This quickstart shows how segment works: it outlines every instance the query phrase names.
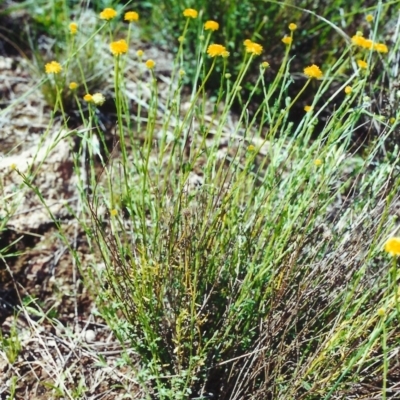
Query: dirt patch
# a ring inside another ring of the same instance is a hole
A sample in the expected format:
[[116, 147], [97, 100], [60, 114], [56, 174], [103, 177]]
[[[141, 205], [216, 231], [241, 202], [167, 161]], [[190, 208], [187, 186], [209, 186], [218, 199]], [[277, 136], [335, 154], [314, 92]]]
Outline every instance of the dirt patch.
[[[93, 398], [113, 399], [120, 398], [127, 393], [137, 393], [136, 384], [128, 367], [119, 365], [121, 347], [103, 320], [97, 315], [94, 301], [83, 284], [80, 269], [95, 268], [96, 264], [87, 247], [86, 238], [70, 212], [79, 208], [76, 176], [74, 176], [71, 152], [76, 142], [61, 127], [60, 121], [52, 117], [51, 112], [39, 90], [34, 90], [35, 77], [30, 75], [24, 59], [17, 57], [0, 57], [0, 87], [2, 111], [0, 121], [0, 253], [4, 258], [0, 259], [0, 327], [3, 344], [0, 351], [0, 398], [5, 399], [13, 394], [16, 399]], [[55, 225], [56, 220], [62, 227], [66, 237], [61, 238]], [[70, 249], [74, 249], [82, 263], [77, 265]]]

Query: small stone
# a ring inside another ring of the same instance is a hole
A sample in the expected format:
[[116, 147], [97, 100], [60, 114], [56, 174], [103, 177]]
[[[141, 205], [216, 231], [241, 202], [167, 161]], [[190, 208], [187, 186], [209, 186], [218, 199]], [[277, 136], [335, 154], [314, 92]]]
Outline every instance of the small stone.
[[86, 330], [85, 334], [85, 338], [86, 342], [90, 343], [95, 341], [96, 335], [94, 331], [89, 329], [90, 330]]

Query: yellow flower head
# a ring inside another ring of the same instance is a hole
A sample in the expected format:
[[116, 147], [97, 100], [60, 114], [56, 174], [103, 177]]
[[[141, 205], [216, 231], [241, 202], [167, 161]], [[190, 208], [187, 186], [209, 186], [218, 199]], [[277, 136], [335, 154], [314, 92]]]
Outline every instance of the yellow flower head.
[[269, 67], [270, 64], [266, 61], [265, 61], [261, 63], [261, 67], [265, 69]]
[[229, 52], [225, 50], [225, 51], [222, 52], [221, 56], [224, 58], [228, 58], [230, 54], [230, 52]]
[[148, 69], [153, 69], [155, 67], [155, 63], [154, 60], [150, 59], [148, 60], [147, 60], [145, 64]]
[[287, 45], [290, 45], [291, 44], [293, 40], [292, 37], [288, 36], [284, 36], [286, 37], [282, 38], [282, 42]]
[[381, 317], [385, 316], [386, 311], [385, 310], [384, 308], [379, 308], [377, 311], [377, 315]]
[[397, 256], [400, 255], [400, 237], [390, 237], [386, 242], [384, 246], [384, 250], [388, 253], [393, 256]]
[[211, 20], [207, 21], [206, 22], [204, 25], [204, 29], [207, 30], [215, 31], [219, 29], [219, 25], [218, 22]]
[[78, 29], [78, 25], [76, 23], [72, 22], [69, 25], [69, 29], [71, 34], [74, 35], [77, 33]]
[[294, 23], [290, 23], [289, 26], [289, 30], [292, 31], [296, 30], [297, 29], [297, 25]]
[[317, 166], [317, 167], [322, 165], [323, 163], [324, 162], [320, 159], [315, 159], [314, 161], [314, 165]]
[[358, 46], [362, 46], [363, 42], [364, 44], [365, 39], [362, 35], [358, 34], [354, 35], [351, 39], [351, 40], [353, 44]]
[[253, 42], [249, 40], [249, 41], [246, 40], [245, 46], [247, 54], [248, 53], [250, 53], [254, 55], [259, 55], [262, 53], [263, 49], [263, 47], [259, 44]]
[[374, 50], [375, 50], [381, 53], [388, 53], [388, 48], [385, 44], [381, 43], [375, 43], [374, 46]]
[[124, 16], [124, 20], [129, 22], [138, 21], [139, 19], [139, 15], [138, 13], [133, 11], [128, 11], [130, 12], [126, 12]]
[[136, 54], [139, 58], [143, 57], [144, 53], [144, 51], [140, 49], [138, 50], [137, 50]]
[[105, 98], [103, 94], [101, 93], [96, 93], [92, 95], [92, 99], [93, 103], [99, 106], [100, 106], [105, 102]]
[[116, 209], [111, 209], [110, 211], [110, 215], [113, 217], [117, 216], [118, 212], [118, 210]]
[[86, 102], [93, 102], [93, 96], [89, 94], [85, 94], [83, 98]]
[[51, 61], [51, 62], [46, 64], [45, 67], [45, 72], [48, 74], [57, 74], [61, 72], [62, 70], [62, 66], [56, 61]]
[[69, 85], [69, 89], [71, 90], [75, 90], [78, 86], [79, 85], [75, 82], [71, 82]]
[[308, 105], [307, 104], [304, 108], [305, 113], [306, 112], [309, 112], [313, 110], [313, 107]]
[[183, 14], [184, 16], [189, 18], [189, 17], [194, 19], [197, 18], [198, 14], [198, 12], [196, 10], [188, 8], [183, 11]]
[[126, 41], [123, 39], [110, 43], [110, 49], [111, 53], [115, 56], [117, 56], [121, 54], [127, 53], [128, 49], [128, 45]]
[[344, 90], [347, 95], [351, 94], [352, 90], [352, 87], [350, 86], [346, 86]]
[[373, 15], [369, 14], [365, 17], [365, 18], [367, 22], [372, 22], [374, 19]]
[[357, 65], [358, 63], [359, 68], [363, 69], [367, 69], [368, 67], [368, 63], [362, 60], [357, 60]]
[[310, 66], [305, 68], [304, 69], [304, 74], [309, 78], [321, 78], [323, 75], [322, 71], [320, 69], [317, 65], [314, 64]]
[[117, 16], [117, 12], [114, 9], [110, 8], [105, 8], [100, 14], [100, 19], [107, 20], [107, 21], [112, 19], [116, 17]]
[[372, 49], [373, 47], [373, 41], [369, 39], [364, 38], [360, 32], [359, 32], [351, 38], [351, 40], [353, 44], [362, 48], [368, 49]]
[[249, 152], [254, 152], [256, 149], [256, 147], [252, 144], [250, 144], [247, 149]]
[[209, 45], [207, 50], [207, 54], [212, 57], [221, 56], [224, 54], [225, 54], [226, 50], [225, 46], [224, 46], [217, 44], [213, 44]]
[[364, 39], [363, 43], [362, 43], [361, 47], [363, 47], [370, 50], [371, 49], [373, 48], [374, 44], [372, 40], [370, 39]]

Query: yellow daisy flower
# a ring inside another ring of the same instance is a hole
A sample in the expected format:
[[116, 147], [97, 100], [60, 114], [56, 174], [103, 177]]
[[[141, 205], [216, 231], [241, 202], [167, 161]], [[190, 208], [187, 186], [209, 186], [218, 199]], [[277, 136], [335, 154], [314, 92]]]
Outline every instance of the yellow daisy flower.
[[384, 250], [388, 253], [393, 256], [397, 256], [400, 255], [400, 237], [390, 237], [386, 242], [384, 246]]
[[127, 53], [128, 49], [128, 45], [126, 41], [123, 39], [110, 43], [110, 50], [114, 56], [117, 56], [122, 54]]
[[133, 11], [128, 11], [130, 12], [126, 12], [124, 16], [124, 20], [129, 22], [138, 21], [139, 19], [139, 15], [138, 13]]
[[314, 78], [321, 78], [323, 75], [322, 71], [320, 69], [317, 65], [314, 64], [310, 66], [305, 68], [304, 69], [304, 73], [309, 79]]
[[286, 37], [282, 38], [282, 42], [287, 45], [290, 45], [291, 44], [293, 40], [292, 37], [288, 36], [284, 36]]
[[351, 94], [352, 90], [352, 87], [350, 86], [346, 86], [344, 90], [346, 95]]
[[385, 316], [386, 311], [385, 310], [384, 308], [379, 308], [377, 311], [377, 315], [381, 317]]
[[105, 8], [100, 14], [100, 19], [106, 20], [108, 21], [116, 17], [117, 15], [117, 13], [114, 9], [110, 8]]
[[367, 49], [372, 49], [373, 47], [373, 41], [369, 39], [364, 38], [360, 32], [359, 32], [351, 38], [352, 43], [357, 46]]
[[71, 82], [69, 85], [69, 89], [71, 90], [75, 90], [78, 86], [79, 85], [75, 82]]
[[219, 25], [218, 22], [211, 20], [207, 21], [206, 22], [204, 25], [204, 30], [208, 30], [215, 31], [219, 29]]
[[145, 64], [148, 69], [153, 69], [155, 67], [155, 63], [154, 60], [150, 59], [148, 60], [147, 60]]
[[358, 66], [362, 69], [367, 69], [368, 67], [368, 63], [362, 60], [357, 60], [357, 62]]
[[45, 72], [48, 74], [57, 74], [61, 72], [62, 70], [62, 66], [56, 61], [51, 61], [51, 62], [46, 64], [45, 67]]
[[289, 26], [289, 30], [292, 31], [296, 30], [297, 29], [297, 25], [294, 23], [290, 23]]
[[247, 39], [245, 44], [246, 52], [250, 53], [254, 55], [259, 55], [262, 53], [263, 49], [263, 48], [261, 45], [251, 41], [247, 41]]
[[207, 50], [207, 54], [212, 57], [221, 56], [226, 52], [226, 47], [219, 44], [212, 44], [210, 45], [209, 45]]
[[89, 94], [85, 94], [83, 98], [86, 102], [93, 102], [93, 96]]
[[72, 22], [69, 25], [69, 29], [71, 34], [73, 35], [77, 34], [78, 29], [78, 25], [76, 23]]
[[189, 17], [194, 19], [197, 18], [198, 14], [198, 12], [196, 10], [192, 9], [188, 8], [190, 9], [185, 9], [183, 12], [183, 14], [184, 16], [189, 18]]
[[381, 43], [375, 43], [373, 47], [375, 48], [373, 49], [381, 53], [388, 53], [388, 48], [385, 44]]

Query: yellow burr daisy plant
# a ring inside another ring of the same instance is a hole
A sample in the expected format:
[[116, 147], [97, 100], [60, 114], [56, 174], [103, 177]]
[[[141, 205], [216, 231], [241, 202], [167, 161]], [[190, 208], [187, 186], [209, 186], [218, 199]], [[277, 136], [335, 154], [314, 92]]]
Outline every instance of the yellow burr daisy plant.
[[218, 44], [213, 44], [209, 45], [207, 50], [207, 54], [212, 57], [220, 56], [224, 56], [222, 55], [225, 54], [226, 50], [225, 46]]
[[368, 63], [362, 60], [357, 60], [357, 65], [358, 65], [360, 69], [367, 69], [368, 67]]
[[62, 67], [61, 64], [56, 61], [51, 61], [51, 62], [46, 64], [45, 67], [45, 72], [48, 74], [58, 74], [62, 71]]
[[127, 53], [128, 49], [128, 45], [126, 41], [124, 39], [120, 39], [122, 40], [115, 41], [110, 44], [110, 49], [111, 53], [115, 56], [118, 56], [122, 54]]
[[90, 94], [88, 93], [84, 95], [83, 98], [86, 102], [90, 103], [93, 102], [93, 96]]
[[193, 18], [193, 19], [197, 18], [198, 14], [198, 12], [194, 9], [188, 8], [183, 11], [183, 15], [188, 18]]
[[287, 45], [290, 45], [292, 43], [293, 39], [293, 38], [289, 36], [284, 36], [286, 37], [282, 38], [282, 42]]
[[77, 34], [78, 31], [78, 27], [77, 23], [73, 22], [72, 21], [69, 25], [69, 29], [71, 34], [73, 35]]
[[105, 8], [100, 14], [100, 19], [102, 19], [108, 21], [115, 18], [117, 16], [117, 12], [114, 9], [110, 8]]
[[399, 256], [400, 254], [400, 237], [390, 237], [386, 242], [384, 246], [384, 250], [388, 253], [393, 256]]
[[150, 59], [146, 61], [145, 64], [148, 69], [154, 69], [155, 65], [155, 61], [151, 59]]
[[261, 63], [261, 67], [264, 69], [268, 68], [270, 65], [267, 61], [265, 61]]
[[347, 95], [351, 94], [352, 90], [352, 87], [350, 86], [346, 86], [344, 90], [346, 95]]
[[130, 12], [126, 12], [124, 16], [124, 20], [130, 22], [138, 21], [139, 19], [139, 15], [138, 13], [133, 11], [128, 11]]
[[218, 22], [211, 20], [207, 21], [206, 22], [204, 25], [204, 30], [208, 30], [215, 31], [219, 29], [219, 25]]
[[379, 52], [380, 53], [388, 53], [388, 48], [385, 44], [381, 43], [375, 43], [373, 47], [374, 49], [375, 50]]
[[317, 79], [322, 77], [323, 75], [322, 71], [320, 69], [317, 65], [314, 64], [305, 68], [304, 69], [304, 74], [310, 79], [315, 78]]
[[365, 18], [367, 22], [372, 22], [374, 20], [374, 16], [371, 14], [367, 14]]
[[255, 55], [259, 55], [262, 53], [263, 49], [263, 48], [260, 44], [253, 42], [250, 40], [246, 40], [245, 42], [245, 46], [246, 52]]

